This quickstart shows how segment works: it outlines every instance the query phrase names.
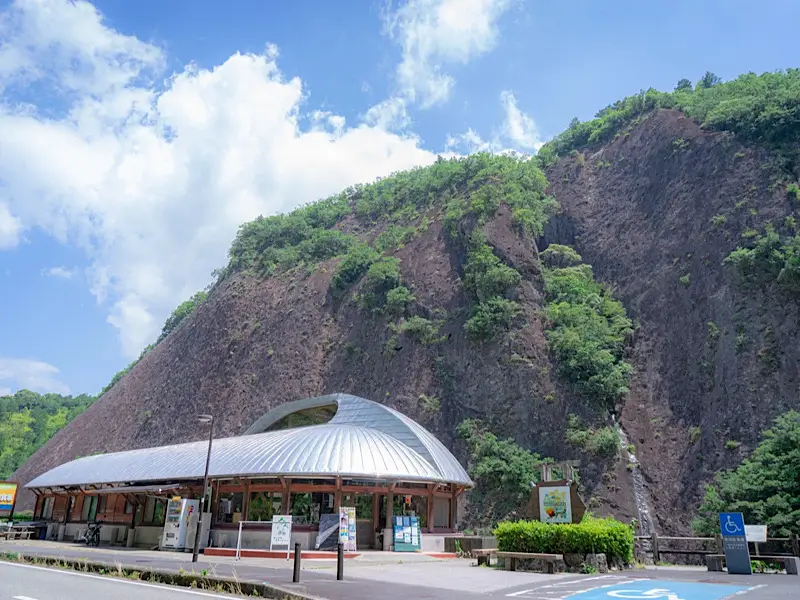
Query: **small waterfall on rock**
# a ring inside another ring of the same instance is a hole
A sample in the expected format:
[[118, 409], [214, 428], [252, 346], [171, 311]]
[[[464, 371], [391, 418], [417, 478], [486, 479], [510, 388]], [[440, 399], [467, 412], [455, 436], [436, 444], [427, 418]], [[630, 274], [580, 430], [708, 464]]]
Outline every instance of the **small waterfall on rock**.
[[640, 464], [634, 453], [630, 451], [631, 446], [627, 435], [620, 425], [618, 429], [620, 437], [621, 443], [627, 456], [632, 474], [635, 500], [637, 508], [638, 518], [638, 523], [641, 536], [650, 536], [653, 531], [653, 521], [647, 501], [643, 476], [640, 468]]

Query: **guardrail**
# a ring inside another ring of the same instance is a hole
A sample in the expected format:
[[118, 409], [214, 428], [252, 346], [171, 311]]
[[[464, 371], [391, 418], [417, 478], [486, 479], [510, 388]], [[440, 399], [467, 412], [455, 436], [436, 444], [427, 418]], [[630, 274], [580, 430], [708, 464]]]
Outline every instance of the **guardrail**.
[[[713, 537], [690, 537], [662, 536], [654, 533], [649, 536], [635, 536], [635, 544], [637, 552], [645, 555], [652, 554], [654, 564], [660, 562], [662, 555], [695, 556], [701, 557], [712, 554], [723, 554], [722, 535], [717, 535]], [[767, 538], [767, 542], [750, 542], [751, 555], [754, 559], [761, 555], [776, 556], [795, 556], [800, 557], [800, 536], [795, 534], [789, 537], [775, 538]]]

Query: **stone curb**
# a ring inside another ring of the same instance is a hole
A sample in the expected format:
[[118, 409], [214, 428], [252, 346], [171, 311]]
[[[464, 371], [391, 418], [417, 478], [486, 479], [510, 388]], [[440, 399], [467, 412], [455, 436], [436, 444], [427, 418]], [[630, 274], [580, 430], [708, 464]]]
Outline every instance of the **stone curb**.
[[319, 597], [296, 592], [277, 585], [249, 580], [205, 575], [188, 572], [179, 572], [161, 569], [145, 568], [138, 568], [122, 563], [112, 563], [104, 561], [61, 558], [53, 556], [18, 553], [19, 559], [14, 561], [6, 554], [0, 553], [0, 561], [13, 563], [34, 564], [55, 567], [66, 567], [72, 570], [103, 575], [117, 572], [121, 569], [126, 573], [138, 573], [138, 578], [107, 576], [127, 580], [131, 580], [189, 588], [204, 591], [214, 592], [218, 585], [223, 587], [223, 593], [241, 592], [244, 596], [254, 596], [279, 600], [326, 600]]

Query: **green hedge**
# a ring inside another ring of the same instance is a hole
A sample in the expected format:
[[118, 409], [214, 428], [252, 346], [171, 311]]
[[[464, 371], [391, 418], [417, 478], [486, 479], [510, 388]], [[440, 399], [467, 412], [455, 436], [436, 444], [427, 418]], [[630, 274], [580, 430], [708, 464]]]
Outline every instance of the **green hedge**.
[[629, 526], [610, 518], [603, 519], [585, 518], [580, 524], [547, 524], [536, 521], [501, 522], [494, 531], [500, 551], [542, 553], [605, 553], [609, 559], [615, 557], [629, 563], [633, 561], [634, 545], [633, 529]]

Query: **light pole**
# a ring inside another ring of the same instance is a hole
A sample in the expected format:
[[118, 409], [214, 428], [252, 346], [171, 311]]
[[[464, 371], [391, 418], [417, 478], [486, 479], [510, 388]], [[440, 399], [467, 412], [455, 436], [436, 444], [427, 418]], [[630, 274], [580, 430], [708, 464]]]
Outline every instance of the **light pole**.
[[192, 562], [194, 563], [198, 562], [199, 545], [202, 528], [202, 521], [205, 510], [205, 506], [208, 484], [208, 475], [213, 439], [213, 428], [214, 418], [212, 415], [205, 414], [197, 416], [200, 423], [209, 424], [209, 438], [207, 456], [205, 466], [202, 495], [200, 505], [200, 510], [195, 535]]

